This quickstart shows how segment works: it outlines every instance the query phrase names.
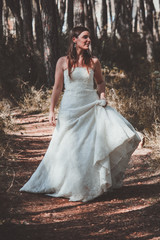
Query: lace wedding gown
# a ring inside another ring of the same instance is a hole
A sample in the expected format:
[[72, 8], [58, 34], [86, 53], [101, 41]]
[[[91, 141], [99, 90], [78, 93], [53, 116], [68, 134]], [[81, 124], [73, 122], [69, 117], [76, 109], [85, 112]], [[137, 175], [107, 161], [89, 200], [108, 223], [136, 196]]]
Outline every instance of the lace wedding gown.
[[107, 192], [109, 188], [116, 188], [122, 186], [123, 175], [129, 161], [131, 155], [139, 143], [140, 139], [133, 127], [126, 119], [110, 106], [104, 107], [105, 103], [104, 100], [99, 100], [97, 93], [93, 86], [93, 80], [94, 72], [91, 68], [88, 73], [87, 68], [76, 67], [72, 73], [72, 79], [68, 75], [68, 70], [64, 70], [64, 77], [65, 91], [60, 106], [57, 124], [47, 151], [43, 159], [34, 173], [29, 180], [20, 190], [28, 192], [43, 193], [53, 197], [65, 197], [70, 199], [70, 201], [88, 201], [100, 195], [104, 192]]

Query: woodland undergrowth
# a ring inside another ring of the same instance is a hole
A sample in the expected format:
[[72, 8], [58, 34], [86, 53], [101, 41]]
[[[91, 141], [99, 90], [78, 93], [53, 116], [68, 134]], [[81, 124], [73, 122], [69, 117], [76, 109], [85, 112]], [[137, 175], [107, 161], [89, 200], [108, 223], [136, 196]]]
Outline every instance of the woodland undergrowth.
[[[124, 117], [131, 122], [134, 127], [144, 135], [145, 139], [145, 147], [149, 147], [153, 149], [154, 166], [160, 163], [159, 147], [160, 141], [160, 111], [159, 107], [160, 85], [160, 69], [154, 69], [146, 74], [142, 73], [138, 75], [131, 73], [128, 74], [117, 67], [110, 68], [106, 66], [102, 68], [102, 72], [106, 81], [106, 85], [107, 99], [110, 105], [117, 109]], [[11, 146], [7, 137], [8, 135], [8, 131], [16, 129], [13, 115], [12, 117], [13, 106], [19, 108], [22, 113], [27, 114], [33, 113], [48, 112], [49, 108], [51, 93], [52, 90], [44, 87], [39, 88], [33, 85], [32, 86], [21, 80], [17, 85], [19, 88], [18, 92], [22, 92], [19, 96], [19, 100], [14, 99], [14, 104], [10, 99], [2, 98], [0, 102], [0, 108], [1, 112], [0, 117], [0, 142], [1, 158], [7, 158], [8, 154], [12, 151]]]
[[153, 151], [151, 155], [151, 159], [150, 163], [152, 167], [159, 168], [160, 164], [160, 108], [160, 71], [157, 67], [158, 70], [152, 68], [152, 71], [146, 73], [146, 71], [137, 74], [133, 73], [128, 74], [124, 72], [116, 67], [112, 69], [106, 67], [102, 69], [104, 77], [106, 81], [106, 91], [107, 95], [108, 103], [115, 108], [134, 126], [137, 131], [141, 132], [145, 139], [144, 147], [147, 147], [153, 149]]

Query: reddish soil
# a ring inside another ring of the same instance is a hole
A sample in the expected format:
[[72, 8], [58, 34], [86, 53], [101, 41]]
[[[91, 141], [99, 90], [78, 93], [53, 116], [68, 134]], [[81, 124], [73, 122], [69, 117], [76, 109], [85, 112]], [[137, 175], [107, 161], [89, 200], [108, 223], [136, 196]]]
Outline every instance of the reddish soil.
[[153, 168], [150, 155], [152, 150], [145, 148], [136, 150], [131, 159], [129, 167], [126, 171], [123, 187], [103, 195], [94, 200], [87, 203], [77, 202], [69, 202], [68, 199], [58, 198], [53, 198], [40, 194], [19, 193], [19, 190], [28, 179], [37, 167], [47, 148], [52, 134], [53, 128], [49, 125], [47, 114], [34, 114], [26, 115], [16, 114], [16, 123], [23, 128], [11, 135], [12, 143], [14, 147], [14, 157], [0, 163], [1, 172], [0, 203], [0, 238], [3, 240], [19, 240], [23, 239], [42, 240], [70, 240], [86, 239], [109, 240], [128, 240], [137, 239], [146, 240], [150, 239], [155, 240], [160, 239], [160, 206], [159, 202], [160, 190], [160, 169]]

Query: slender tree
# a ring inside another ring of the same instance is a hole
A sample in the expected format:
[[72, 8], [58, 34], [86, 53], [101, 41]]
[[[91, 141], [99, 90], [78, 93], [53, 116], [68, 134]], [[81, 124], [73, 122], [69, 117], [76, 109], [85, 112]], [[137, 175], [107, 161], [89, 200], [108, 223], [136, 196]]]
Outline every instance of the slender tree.
[[83, 6], [84, 0], [74, 0], [73, 8], [74, 16], [74, 26], [80, 25], [84, 25], [84, 4]]
[[43, 30], [43, 36], [44, 56], [44, 62], [45, 66], [48, 85], [54, 83], [54, 77], [56, 62], [59, 55], [59, 53], [58, 48], [59, 50], [58, 43], [58, 35], [56, 14], [57, 8], [56, 10], [56, 5], [55, 1], [51, 0], [45, 1], [47, 0], [41, 0], [41, 14]]
[[68, 7], [67, 16], [67, 25], [69, 32], [73, 27], [73, 0], [68, 0], [68, 4], [67, 9]]
[[159, 39], [159, 33], [158, 18], [158, 12], [157, 14], [154, 4], [154, 2], [152, 7], [153, 9], [153, 34], [155, 38], [155, 39], [158, 43]]
[[2, 16], [3, 2], [3, 0], [0, 0], [0, 42], [2, 40], [3, 36], [3, 29]]
[[3, 0], [3, 31], [6, 42], [7, 44], [9, 33], [9, 26], [8, 22], [9, 14], [9, 8], [5, 0]]
[[30, 52], [32, 51], [33, 47], [33, 40], [32, 23], [32, 13], [31, 0], [21, 0], [23, 16], [23, 29], [24, 43], [26, 47], [27, 47]]
[[95, 10], [95, 1], [89, 0], [88, 3], [87, 11], [88, 21], [88, 26], [89, 28], [91, 33], [92, 45], [93, 49], [96, 45], [97, 37], [97, 26], [98, 26]]
[[10, 9], [15, 19], [16, 23], [16, 34], [17, 38], [23, 40], [23, 21], [21, 15], [20, 1], [18, 0], [6, 0], [6, 3], [7, 5]]
[[145, 40], [145, 35], [146, 37], [145, 32], [145, 26], [146, 22], [145, 11], [144, 0], [140, 0], [140, 10], [139, 17], [140, 15], [139, 21], [140, 19], [139, 24], [139, 31], [143, 33], [142, 35]]
[[113, 9], [112, 11], [113, 6], [112, 8], [113, 2], [113, 0], [111, 3], [111, 0], [108, 0], [109, 13], [110, 17], [111, 30], [112, 32], [113, 26], [113, 11], [112, 13]]
[[98, 26], [96, 15], [95, 4], [95, 0], [89, 0], [90, 9], [92, 14], [93, 24], [94, 36], [97, 36], [97, 24]]
[[88, 15], [88, 9], [87, 0], [84, 0], [83, 6], [84, 8], [84, 26], [89, 27], [88, 24], [88, 18], [87, 13]]
[[36, 45], [38, 49], [41, 52], [42, 58], [43, 56], [44, 51], [43, 46], [43, 31], [42, 24], [41, 13], [40, 9], [39, 0], [34, 0], [35, 7], [34, 8], [35, 24], [35, 29], [36, 41]]
[[64, 22], [64, 17], [66, 9], [66, 1], [64, 0], [59, 0], [58, 3], [59, 3], [58, 6], [58, 10], [60, 22], [61, 29], [62, 29]]
[[117, 31], [118, 34], [119, 24], [119, 19], [121, 11], [121, 0], [116, 0], [115, 2], [114, 0], [114, 5], [115, 17], [113, 22], [111, 36], [114, 37], [115, 37]]
[[147, 12], [145, 28], [146, 38], [146, 49], [147, 59], [150, 63], [153, 59], [153, 43], [154, 45], [153, 38], [153, 8], [151, 7], [153, 7], [152, 3], [153, 5], [153, 0], [146, 0], [146, 6]]
[[133, 0], [132, 17], [133, 15], [133, 29], [132, 27], [133, 32], [137, 33], [138, 29], [139, 16], [140, 10], [140, 1]]
[[107, 35], [107, 27], [108, 29], [107, 23], [108, 25], [108, 20], [107, 7], [106, 0], [101, 0], [100, 3], [101, 7], [101, 11], [102, 15], [101, 13], [100, 24], [100, 31], [101, 37], [103, 37]]

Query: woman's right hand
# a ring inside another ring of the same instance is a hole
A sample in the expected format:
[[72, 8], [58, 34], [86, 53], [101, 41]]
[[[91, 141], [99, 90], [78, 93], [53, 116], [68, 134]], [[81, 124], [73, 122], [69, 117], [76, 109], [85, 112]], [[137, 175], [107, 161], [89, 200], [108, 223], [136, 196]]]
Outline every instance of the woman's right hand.
[[55, 113], [52, 111], [50, 111], [49, 116], [49, 123], [53, 126], [57, 125], [56, 124]]

